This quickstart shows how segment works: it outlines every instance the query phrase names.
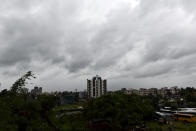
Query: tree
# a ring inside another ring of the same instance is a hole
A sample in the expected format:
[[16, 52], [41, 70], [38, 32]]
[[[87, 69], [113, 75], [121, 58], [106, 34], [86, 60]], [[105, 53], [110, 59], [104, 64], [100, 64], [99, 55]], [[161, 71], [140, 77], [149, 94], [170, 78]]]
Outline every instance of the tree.
[[33, 71], [28, 71], [27, 73], [20, 78], [13, 84], [11, 88], [11, 92], [16, 93], [22, 93], [22, 91], [23, 87], [28, 83], [26, 81], [31, 79], [32, 78], [36, 78], [32, 72]]
[[102, 120], [106, 122], [113, 128], [120, 128], [124, 129], [134, 125], [141, 124], [143, 119], [151, 119], [154, 112], [154, 108], [152, 107], [151, 102], [149, 99], [143, 99], [139, 96], [135, 95], [124, 95], [126, 94], [116, 93], [118, 94], [113, 94], [105, 95], [99, 98], [95, 99], [91, 99], [88, 103], [86, 107], [86, 111], [85, 114], [87, 117], [88, 121], [94, 122], [98, 120]]
[[2, 130], [9, 131], [9, 130], [13, 131], [18, 130], [22, 131], [35, 130], [43, 130], [54, 131], [58, 130], [51, 119], [52, 115], [52, 110], [55, 106], [56, 99], [55, 96], [46, 95], [42, 95], [37, 99], [33, 99], [31, 95], [28, 93], [28, 89], [24, 87], [27, 85], [27, 80], [30, 80], [31, 78], [35, 78], [34, 74], [30, 71], [28, 71], [28, 72], [16, 81], [9, 90], [3, 90], [0, 94], [0, 107], [1, 105], [0, 112], [0, 129]]

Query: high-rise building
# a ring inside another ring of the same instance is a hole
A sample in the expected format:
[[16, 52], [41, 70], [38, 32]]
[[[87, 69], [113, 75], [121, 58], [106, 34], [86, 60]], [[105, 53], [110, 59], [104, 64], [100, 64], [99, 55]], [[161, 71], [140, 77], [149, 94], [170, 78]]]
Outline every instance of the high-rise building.
[[107, 80], [102, 80], [100, 76], [96, 75], [96, 76], [92, 78], [92, 80], [87, 79], [87, 88], [88, 98], [96, 98], [101, 96], [102, 95], [106, 94], [107, 90]]

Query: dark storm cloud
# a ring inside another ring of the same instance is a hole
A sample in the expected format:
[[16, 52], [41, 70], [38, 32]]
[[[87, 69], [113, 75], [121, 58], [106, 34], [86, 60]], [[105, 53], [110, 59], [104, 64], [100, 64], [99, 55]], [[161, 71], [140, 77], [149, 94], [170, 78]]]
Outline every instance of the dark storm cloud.
[[[195, 55], [195, 51], [196, 47], [194, 43], [195, 39], [193, 35], [195, 32], [195, 25], [194, 16], [185, 10], [181, 10], [182, 5], [177, 2], [179, 6], [174, 5], [174, 6], [169, 5], [171, 4], [168, 0], [166, 3], [158, 1], [151, 7], [148, 2], [153, 2], [151, 1], [144, 1], [146, 2], [141, 1], [141, 5], [138, 9], [133, 15], [132, 12], [122, 10], [123, 16], [116, 17], [118, 25], [124, 27], [128, 28], [121, 31], [126, 31], [133, 34], [137, 37], [130, 42], [135, 43], [142, 41], [145, 48], [137, 53], [136, 54], [134, 50], [130, 53], [130, 57], [135, 57], [131, 55], [135, 55], [137, 61], [140, 61], [134, 66], [132, 65], [135, 61], [129, 60], [128, 56], [126, 60], [131, 62], [123, 62], [126, 63], [130, 63], [123, 66], [122, 70], [126, 69], [126, 72], [137, 77], [147, 77], [156, 76], [164, 74], [172, 73], [173, 69], [176, 72], [183, 72], [181, 67], [185, 66], [185, 63], [179, 63], [182, 59], [190, 56]], [[129, 28], [132, 24], [128, 21], [131, 19], [137, 23], [134, 28]], [[162, 64], [156, 64], [163, 60], [165, 62]], [[178, 66], [174, 66], [172, 65], [178, 64]], [[191, 62], [187, 60], [186, 63]], [[131, 69], [130, 71], [127, 69]], [[177, 7], [173, 8], [170, 7]]]
[[196, 71], [195, 67], [196, 63], [194, 59], [196, 56], [196, 39], [194, 35], [196, 30], [195, 13], [195, 3], [193, 0], [188, 2], [184, 0], [128, 0], [119, 0], [109, 1], [99, 0], [91, 1], [89, 0], [81, 2], [80, 0], [67, 1], [39, 0], [28, 1], [24, 0], [9, 0], [0, 6], [0, 68], [2, 74], [17, 74], [18, 71], [32, 69], [44, 74], [45, 77], [56, 72], [65, 72], [69, 75], [91, 74], [95, 72], [101, 73], [107, 77], [134, 77], [138, 79], [149, 77], [177, 74], [181, 75], [188, 74]]
[[12, 66], [18, 63], [29, 62], [30, 62], [32, 57], [35, 55], [39, 55], [44, 59], [50, 59], [48, 58], [54, 59], [58, 58], [57, 52], [56, 48], [54, 44], [57, 42], [56, 46], [57, 44], [58, 46], [58, 36], [59, 32], [54, 30], [50, 30], [50, 26], [38, 25], [31, 21], [27, 20], [24, 19], [20, 20], [13, 18], [10, 20], [5, 21], [3, 34], [5, 39], [8, 39], [9, 42], [5, 42], [6, 46], [5, 50], [1, 50], [1, 57], [0, 61], [1, 65], [8, 66]]
[[[48, 61], [52, 64], [56, 64], [64, 62], [64, 58], [59, 49], [64, 48], [62, 45], [67, 43], [63, 43], [62, 37], [66, 36], [61, 28], [62, 21], [58, 21], [61, 19], [58, 13], [60, 9], [54, 10], [60, 6], [56, 5], [56, 7], [52, 7], [52, 4], [56, 4], [54, 2], [48, 1], [48, 3], [39, 3], [38, 1], [30, 2], [25, 2], [21, 4], [19, 0], [16, 0], [12, 2], [6, 2], [4, 7], [11, 7], [9, 9], [2, 7], [2, 9], [7, 15], [2, 13], [0, 16], [0, 22], [2, 29], [0, 33], [1, 42], [2, 50], [1, 48], [0, 67], [13, 66], [20, 64], [21, 66], [24, 64], [30, 64], [35, 59], [41, 62], [44, 61]], [[66, 15], [72, 8], [69, 7], [65, 9], [65, 14], [68, 19], [70, 14], [74, 14], [74, 11]], [[42, 11], [37, 13], [35, 9], [35, 14], [30, 12], [34, 12], [34, 7], [36, 10], [37, 6], [44, 6], [40, 10]], [[65, 20], [64, 27], [68, 26], [69, 22], [68, 20]], [[68, 1], [67, 5], [72, 5], [72, 3]], [[8, 13], [11, 12], [11, 14]]]

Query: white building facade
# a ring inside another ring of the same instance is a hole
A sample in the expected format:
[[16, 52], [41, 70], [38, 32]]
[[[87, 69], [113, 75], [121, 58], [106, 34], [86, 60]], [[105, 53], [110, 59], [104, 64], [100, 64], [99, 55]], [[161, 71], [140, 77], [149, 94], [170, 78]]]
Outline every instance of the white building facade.
[[100, 76], [96, 75], [96, 76], [92, 78], [92, 80], [87, 79], [87, 88], [88, 98], [96, 98], [101, 96], [102, 95], [106, 94], [107, 92], [107, 80], [102, 80], [102, 78]]

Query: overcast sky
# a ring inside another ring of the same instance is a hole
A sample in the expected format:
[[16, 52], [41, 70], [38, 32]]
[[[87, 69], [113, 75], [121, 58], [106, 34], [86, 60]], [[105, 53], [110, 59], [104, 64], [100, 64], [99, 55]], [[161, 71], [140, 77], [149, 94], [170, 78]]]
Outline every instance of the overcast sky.
[[196, 86], [196, 80], [196, 1], [194, 0], [3, 0], [0, 5], [0, 73], [1, 89], [10, 87], [13, 82], [30, 69], [36, 74], [37, 79], [30, 82], [32, 88], [34, 85], [43, 86], [45, 91], [53, 91], [57, 90], [61, 91], [68, 90], [84, 90], [86, 87], [86, 79], [98, 74], [108, 80], [108, 86], [109, 90], [114, 90], [122, 88], [145, 88], [171, 86]]

